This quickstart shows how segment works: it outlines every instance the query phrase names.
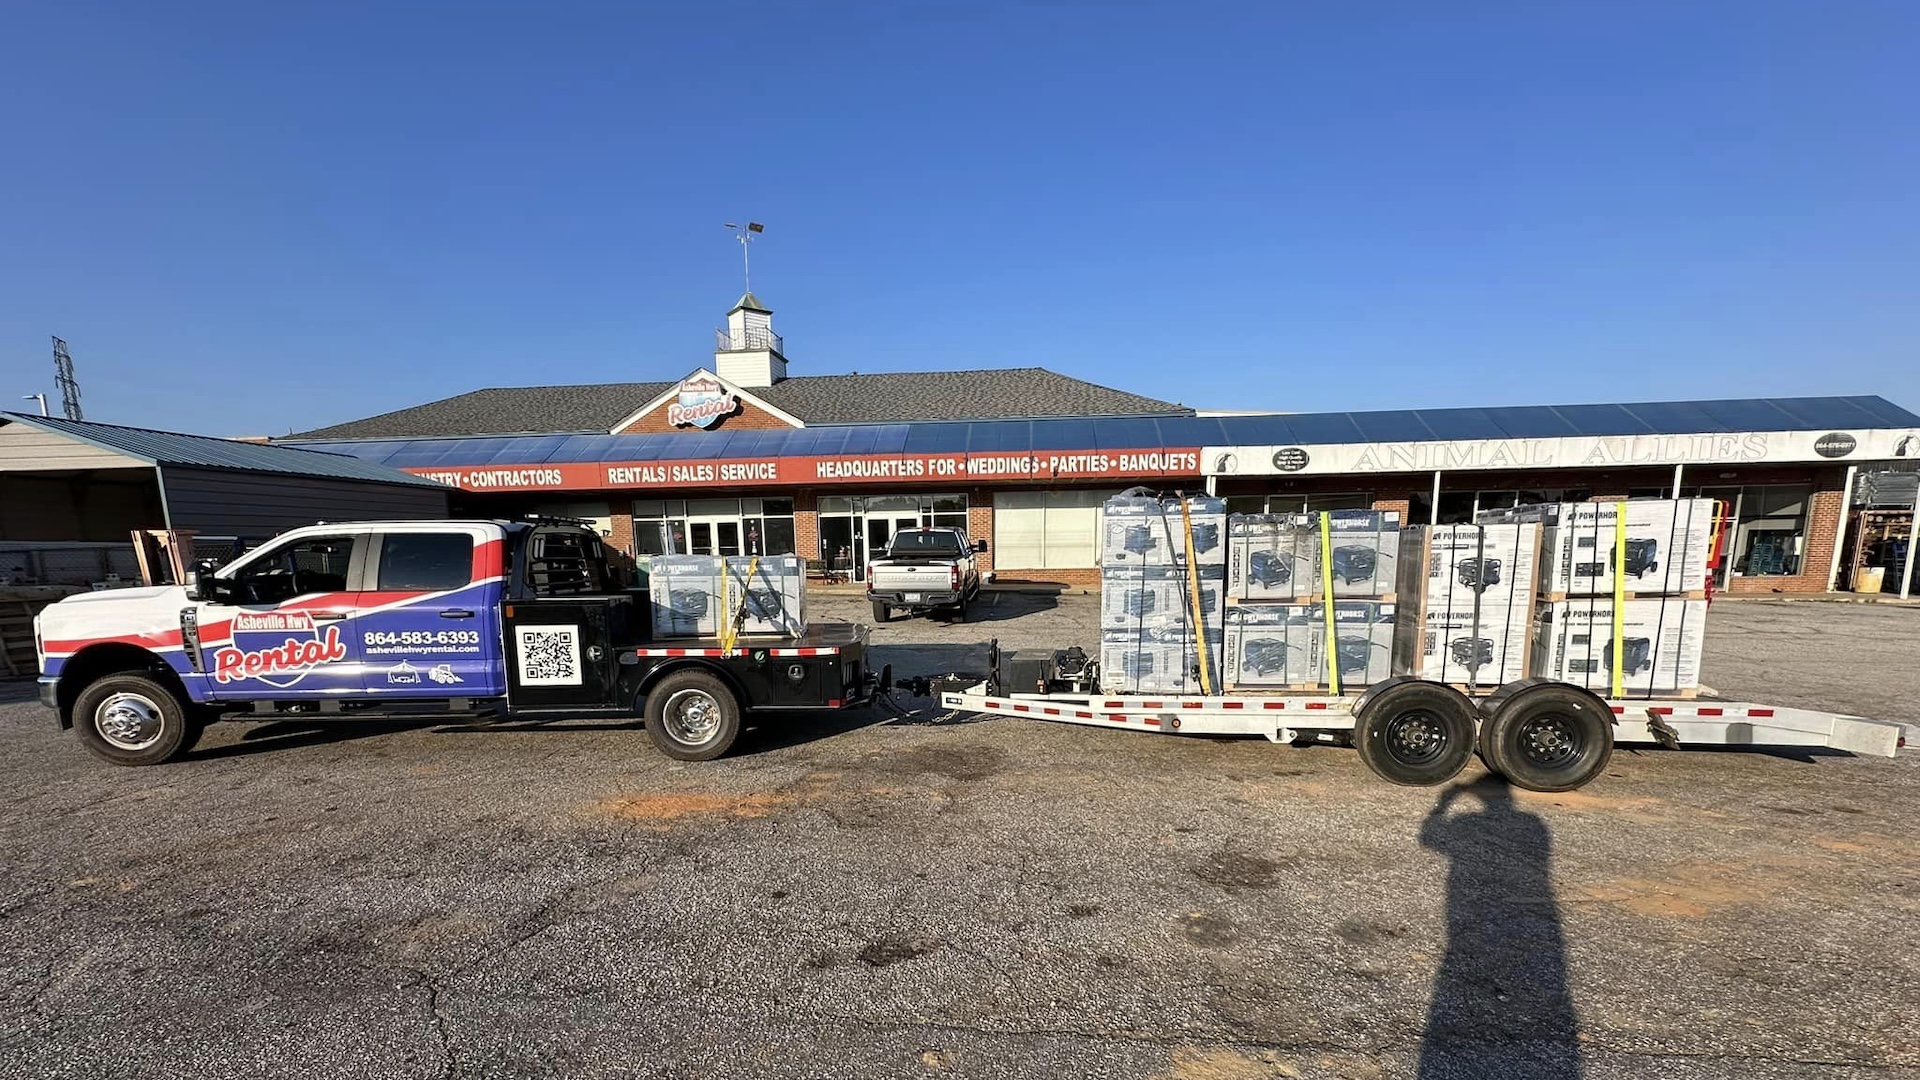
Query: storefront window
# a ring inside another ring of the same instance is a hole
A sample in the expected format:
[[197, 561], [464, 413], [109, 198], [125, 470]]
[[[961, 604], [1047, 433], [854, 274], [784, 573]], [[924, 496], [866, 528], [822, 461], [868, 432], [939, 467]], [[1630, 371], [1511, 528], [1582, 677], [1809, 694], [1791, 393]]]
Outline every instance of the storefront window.
[[879, 556], [893, 533], [901, 529], [922, 526], [967, 528], [967, 499], [964, 494], [901, 494], [846, 497], [822, 497], [818, 504], [821, 549], [817, 555], [831, 572], [862, 575], [868, 558]]
[[1747, 576], [1790, 576], [1800, 573], [1805, 536], [1805, 528], [1812, 492], [1811, 485], [1746, 486], [1739, 490], [1734, 516], [1737, 529], [1731, 549], [1734, 574]]
[[1372, 508], [1373, 499], [1372, 493], [1334, 493], [1322, 494], [1251, 496], [1232, 496], [1225, 499], [1229, 513], [1254, 514], [1316, 513], [1323, 511]]
[[634, 531], [636, 555], [655, 555], [669, 553], [738, 556], [795, 554], [793, 499], [752, 499], [638, 500], [634, 502]]

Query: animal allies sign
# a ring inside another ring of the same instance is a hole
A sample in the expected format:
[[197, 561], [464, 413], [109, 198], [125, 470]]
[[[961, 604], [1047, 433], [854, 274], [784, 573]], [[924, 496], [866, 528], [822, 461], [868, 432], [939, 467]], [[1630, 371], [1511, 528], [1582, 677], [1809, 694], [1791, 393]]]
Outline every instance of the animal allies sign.
[[684, 379], [679, 385], [676, 398], [667, 405], [667, 420], [670, 425], [678, 427], [694, 426], [704, 429], [712, 428], [720, 419], [737, 411], [740, 405], [739, 397], [714, 379], [704, 377]]
[[1200, 476], [1200, 450], [1194, 448], [1129, 451], [1053, 451], [1024, 453], [859, 455], [565, 464], [526, 467], [453, 469], [409, 469], [405, 471], [470, 491], [588, 490], [616, 488], [656, 488], [911, 483], [930, 481], [996, 483], [1152, 478], [1184, 478]]

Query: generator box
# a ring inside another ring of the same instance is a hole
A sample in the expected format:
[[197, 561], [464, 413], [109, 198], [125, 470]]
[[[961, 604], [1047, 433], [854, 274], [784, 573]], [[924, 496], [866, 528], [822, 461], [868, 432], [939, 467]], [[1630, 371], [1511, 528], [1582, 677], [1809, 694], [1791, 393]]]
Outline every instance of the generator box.
[[1224, 578], [1227, 558], [1227, 516], [1223, 500], [1202, 496], [1187, 496], [1184, 518], [1180, 498], [1117, 496], [1103, 503], [1101, 524], [1102, 568], [1151, 566], [1186, 567], [1190, 535], [1193, 559], [1202, 577]]
[[[1513, 521], [1537, 521], [1543, 526], [1539, 591], [1554, 596], [1610, 596], [1615, 591], [1615, 574], [1623, 574], [1622, 589], [1638, 595], [1691, 593], [1705, 590], [1715, 521], [1715, 501], [1708, 499], [1646, 499], [1640, 500], [1549, 504], [1482, 513], [1478, 523], [1491, 524]], [[1625, 517], [1624, 543], [1616, 526]]]
[[[1199, 695], [1206, 685], [1200, 677], [1202, 660], [1198, 641], [1190, 634], [1174, 632], [1103, 633], [1100, 642], [1102, 693]], [[1218, 634], [1208, 634], [1205, 664], [1213, 676], [1211, 683], [1214, 693], [1221, 693], [1223, 686], [1219, 677], [1223, 654], [1223, 642]]]
[[679, 555], [653, 556], [649, 569], [649, 596], [652, 615], [653, 636], [657, 639], [681, 637], [705, 637], [718, 635], [720, 625], [720, 597], [722, 561], [718, 556]]
[[1101, 585], [1101, 632], [1121, 629], [1159, 633], [1189, 629], [1195, 622], [1193, 593], [1198, 592], [1199, 614], [1197, 622], [1217, 634], [1220, 630], [1225, 598], [1225, 582], [1222, 578], [1198, 577], [1190, 585], [1184, 568], [1145, 566], [1104, 570]]
[[1344, 688], [1362, 686], [1387, 678], [1391, 674], [1397, 605], [1391, 602], [1333, 600], [1333, 637], [1328, 638], [1326, 608], [1323, 602], [1245, 604], [1229, 609], [1226, 627], [1226, 664], [1230, 688], [1330, 687], [1328, 656], [1330, 649]]
[[1404, 617], [1409, 604], [1426, 611], [1471, 612], [1477, 605], [1491, 603], [1529, 608], [1536, 589], [1542, 526], [1537, 522], [1517, 521], [1494, 524], [1416, 525], [1402, 529], [1397, 596]]
[[804, 561], [796, 556], [775, 556], [745, 557], [737, 556], [724, 559], [727, 576], [726, 602], [732, 617], [738, 619], [738, 632], [744, 635], [797, 636], [805, 632], [808, 622]]
[[1533, 605], [1531, 597], [1522, 595], [1516, 603], [1498, 598], [1456, 609], [1442, 605], [1422, 606], [1401, 601], [1398, 612], [1399, 626], [1394, 641], [1393, 673], [1458, 685], [1493, 687], [1528, 676], [1532, 658]]
[[1615, 638], [1615, 604], [1611, 597], [1590, 597], [1542, 602], [1536, 606], [1532, 674], [1590, 688], [1605, 696], [1611, 692], [1614, 663], [1618, 656], [1624, 692], [1631, 696], [1692, 689], [1698, 686], [1707, 608], [1705, 600], [1665, 597], [1628, 599], [1622, 604], [1620, 639]]
[[1315, 570], [1318, 548], [1317, 517], [1303, 514], [1234, 514], [1228, 519], [1228, 595], [1240, 599], [1285, 601], [1315, 596], [1319, 591], [1320, 579]]
[[[1395, 591], [1398, 573], [1401, 519], [1397, 511], [1358, 510], [1329, 511], [1325, 519], [1326, 536], [1314, 538], [1316, 593], [1319, 583], [1331, 579], [1333, 597], [1338, 598], [1372, 598], [1388, 596]], [[1324, 573], [1320, 562], [1331, 558], [1331, 575]], [[1320, 524], [1316, 515], [1306, 515], [1315, 519], [1316, 531]]]

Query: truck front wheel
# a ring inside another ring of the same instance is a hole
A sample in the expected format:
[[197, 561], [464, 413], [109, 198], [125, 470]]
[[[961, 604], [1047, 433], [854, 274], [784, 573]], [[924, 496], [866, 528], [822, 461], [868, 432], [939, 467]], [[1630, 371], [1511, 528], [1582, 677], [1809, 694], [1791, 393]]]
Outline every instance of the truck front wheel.
[[646, 729], [655, 746], [666, 756], [683, 761], [705, 761], [720, 757], [729, 750], [742, 730], [742, 708], [730, 688], [713, 674], [695, 669], [668, 674], [648, 694], [645, 712]]
[[77, 731], [84, 746], [99, 758], [119, 766], [141, 766], [165, 763], [188, 751], [197, 740], [202, 726], [192, 717], [174, 691], [162, 683], [142, 675], [128, 673], [106, 676], [85, 687], [74, 701], [73, 714]]

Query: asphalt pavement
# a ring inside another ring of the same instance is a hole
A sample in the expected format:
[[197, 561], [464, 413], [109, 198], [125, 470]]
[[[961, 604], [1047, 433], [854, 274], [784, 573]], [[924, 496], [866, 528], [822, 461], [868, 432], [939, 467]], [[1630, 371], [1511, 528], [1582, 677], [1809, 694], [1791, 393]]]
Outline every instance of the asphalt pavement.
[[[768, 723], [718, 763], [673, 764], [630, 724], [219, 724], [185, 761], [151, 769], [99, 765], [30, 701], [28, 684], [0, 683], [0, 791], [0, 1077], [1125, 1077], [1203, 1080], [1286, 1077], [1920, 1077], [1920, 965], [1908, 940], [1920, 912], [1920, 768], [1914, 759], [1733, 751], [1623, 752], [1589, 789], [1559, 796], [1509, 791], [1472, 768], [1449, 789], [1399, 789], [1372, 778], [1353, 752], [990, 720], [856, 713]], [[1704, 680], [1727, 695], [1910, 720], [1920, 691], [1920, 610], [1887, 606], [1743, 603], [1714, 608]], [[904, 618], [875, 629], [879, 659], [902, 673], [981, 669], [989, 636], [1018, 647], [1092, 642], [1093, 598], [1000, 593], [968, 624]], [[819, 596], [815, 618], [864, 619], [858, 597]]]

